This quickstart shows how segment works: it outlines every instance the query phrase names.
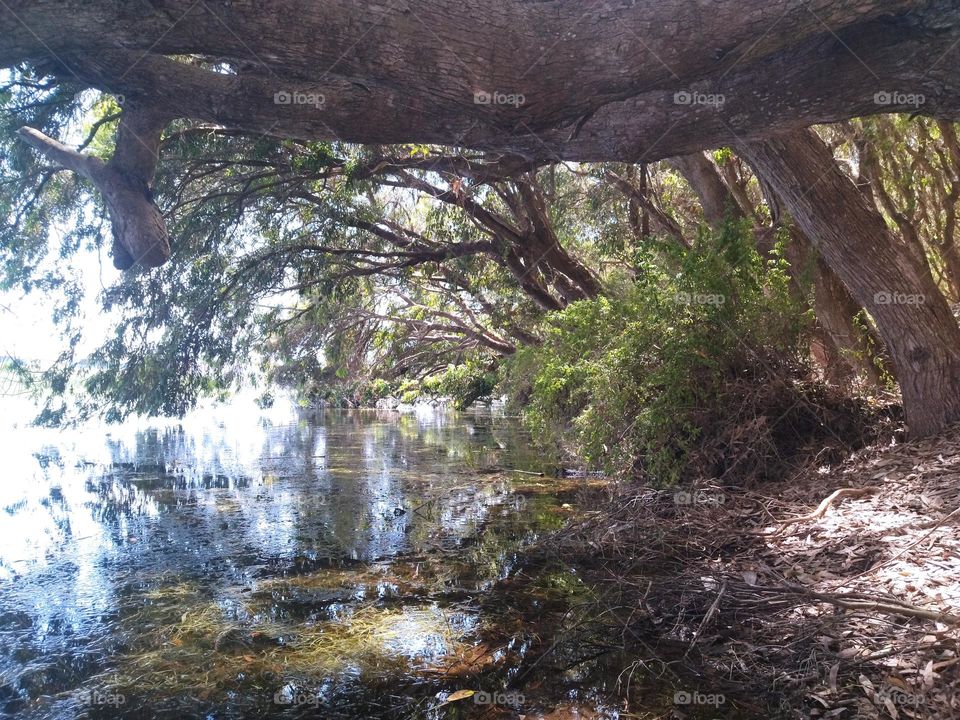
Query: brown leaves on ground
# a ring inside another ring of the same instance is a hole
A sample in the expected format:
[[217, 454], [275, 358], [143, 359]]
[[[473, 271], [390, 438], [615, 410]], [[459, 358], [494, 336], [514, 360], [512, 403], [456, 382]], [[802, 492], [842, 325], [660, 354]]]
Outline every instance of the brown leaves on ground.
[[[781, 481], [748, 491], [706, 483], [676, 493], [637, 488], [563, 533], [560, 556], [577, 557], [585, 578], [596, 584], [604, 606], [583, 617], [577, 631], [624, 639], [628, 653], [649, 668], [661, 668], [678, 687], [687, 687], [692, 677], [703, 692], [723, 692], [745, 717], [806, 718], [960, 718], [960, 587], [960, 432], [959, 428], [940, 437], [906, 444], [883, 444], [865, 449], [834, 466], [809, 467]], [[783, 526], [786, 520], [810, 515], [834, 490], [845, 488], [877, 488], [860, 496], [839, 496], [820, 516]]]

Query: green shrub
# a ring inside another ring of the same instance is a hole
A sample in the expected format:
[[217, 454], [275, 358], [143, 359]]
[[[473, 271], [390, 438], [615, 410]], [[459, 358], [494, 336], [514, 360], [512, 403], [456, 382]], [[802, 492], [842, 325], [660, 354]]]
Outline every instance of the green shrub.
[[358, 392], [360, 404], [365, 405], [374, 405], [376, 401], [389, 396], [393, 395], [393, 385], [388, 381], [381, 378], [376, 378], [362, 385]]
[[449, 366], [445, 372], [432, 376], [424, 383], [426, 392], [435, 396], [443, 396], [452, 398], [456, 409], [463, 410], [478, 400], [488, 398], [492, 395], [496, 386], [497, 375], [489, 366], [473, 360], [469, 360], [462, 364]]
[[637, 279], [595, 300], [578, 302], [550, 316], [544, 346], [524, 348], [508, 361], [501, 386], [521, 409], [528, 426], [545, 442], [555, 443], [572, 436], [576, 451], [591, 463], [611, 471], [641, 472], [657, 483], [678, 481], [695, 449], [723, 416], [727, 390], [740, 379], [772, 376], [801, 366], [803, 332], [810, 320], [791, 296], [786, 266], [777, 250], [771, 260], [759, 256], [749, 225], [730, 222], [720, 231], [701, 230], [694, 248], [676, 255], [673, 273], [656, 269], [664, 263], [641, 263]]

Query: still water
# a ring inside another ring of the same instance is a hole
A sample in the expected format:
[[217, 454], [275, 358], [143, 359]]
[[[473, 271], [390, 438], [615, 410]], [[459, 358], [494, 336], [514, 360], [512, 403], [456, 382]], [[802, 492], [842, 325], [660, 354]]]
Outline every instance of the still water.
[[[60, 434], [28, 429], [5, 431], [1, 445], [4, 472], [0, 487], [0, 718], [472, 717], [482, 706], [450, 697], [467, 687], [483, 693], [500, 717], [516, 716], [518, 698], [509, 691], [509, 671], [486, 672], [521, 657], [534, 640], [521, 629], [490, 636], [498, 618], [488, 616], [483, 600], [496, 581], [510, 575], [528, 547], [562, 524], [571, 507], [550, 490], [551, 463], [537, 454], [515, 421], [488, 413], [345, 411], [297, 412], [291, 409], [266, 414], [225, 410], [157, 426], [101, 428]], [[544, 479], [511, 470], [545, 471]]]

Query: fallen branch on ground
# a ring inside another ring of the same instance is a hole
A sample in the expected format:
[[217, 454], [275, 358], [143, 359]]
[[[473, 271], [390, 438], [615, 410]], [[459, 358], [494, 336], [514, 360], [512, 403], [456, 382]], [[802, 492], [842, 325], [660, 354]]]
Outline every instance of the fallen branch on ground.
[[802, 516], [784, 521], [772, 534], [775, 535], [780, 534], [787, 526], [798, 523], [810, 521], [820, 518], [833, 503], [843, 497], [858, 497], [881, 490], [879, 487], [871, 486], [860, 488], [842, 488], [835, 491], [820, 503], [816, 510], [812, 512]]
[[896, 600], [871, 596], [864, 594], [847, 594], [839, 595], [816, 592], [801, 585], [786, 583], [785, 588], [790, 592], [825, 602], [847, 610], [856, 610], [871, 611], [929, 620], [951, 625], [960, 625], [960, 616], [917, 606]]

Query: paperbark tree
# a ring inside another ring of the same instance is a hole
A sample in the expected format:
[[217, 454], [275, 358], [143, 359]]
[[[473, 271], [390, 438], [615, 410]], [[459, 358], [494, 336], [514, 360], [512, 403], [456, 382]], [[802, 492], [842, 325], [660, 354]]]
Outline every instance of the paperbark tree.
[[[347, 1], [155, 0], [144, 2], [102, 0], [8, 0], [0, 5], [0, 67], [28, 63], [60, 81], [122, 95], [129, 107], [165, 122], [180, 118], [284, 138], [375, 143], [437, 143], [494, 151], [535, 161], [571, 160], [645, 162], [725, 145], [739, 145], [785, 200], [791, 212], [858, 300], [870, 308], [901, 372], [905, 404], [913, 432], [931, 432], [959, 416], [960, 392], [955, 382], [960, 333], [913, 257], [899, 249], [874, 212], [865, 228], [849, 228], [848, 188], [835, 177], [817, 185], [809, 175], [823, 159], [822, 147], [810, 159], [772, 134], [879, 112], [912, 111], [945, 120], [960, 120], [960, 77], [955, 70], [960, 42], [960, 6], [949, 0], [683, 0], [510, 2], [446, 0]], [[51, 160], [86, 173], [106, 197], [119, 243], [116, 264], [161, 262], [166, 254], [149, 198], [149, 168], [140, 162], [120, 183], [98, 178], [83, 158], [67, 157], [51, 142], [25, 131]], [[152, 126], [146, 137], [120, 132], [112, 166], [155, 146]], [[874, 295], [896, 289], [929, 297], [918, 307], [877, 306]], [[851, 247], [844, 247], [838, 227], [850, 229]], [[826, 183], [839, 195], [824, 196]]]
[[109, 162], [76, 151], [32, 128], [21, 128], [20, 133], [23, 140], [63, 168], [73, 171], [91, 181], [103, 196], [109, 209], [114, 234], [113, 251], [114, 264], [119, 269], [130, 269], [137, 261], [151, 268], [163, 264], [170, 257], [170, 247], [165, 223], [151, 195], [152, 182], [156, 168], [162, 129], [166, 123], [164, 117], [148, 112], [129, 110], [124, 113], [119, 127], [114, 155]]
[[778, 194], [788, 211], [861, 306], [871, 314], [896, 368], [909, 430], [914, 435], [932, 434], [948, 424], [960, 420], [960, 330], [945, 299], [917, 254], [888, 228], [882, 216], [838, 166], [826, 145], [810, 130], [737, 146], [737, 151]]

